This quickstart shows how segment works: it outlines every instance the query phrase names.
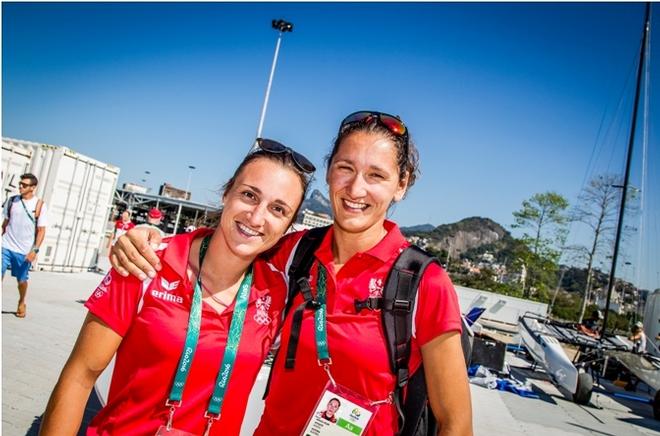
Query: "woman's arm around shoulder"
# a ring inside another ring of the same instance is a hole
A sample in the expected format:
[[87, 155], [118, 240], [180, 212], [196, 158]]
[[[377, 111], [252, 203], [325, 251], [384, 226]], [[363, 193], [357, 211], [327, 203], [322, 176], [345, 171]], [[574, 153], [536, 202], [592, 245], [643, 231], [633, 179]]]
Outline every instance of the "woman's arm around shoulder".
[[40, 435], [75, 435], [79, 429], [86, 403], [96, 380], [109, 363], [121, 342], [122, 337], [91, 313], [88, 313], [70, 356], [66, 363], [50, 398], [44, 415], [40, 430]]

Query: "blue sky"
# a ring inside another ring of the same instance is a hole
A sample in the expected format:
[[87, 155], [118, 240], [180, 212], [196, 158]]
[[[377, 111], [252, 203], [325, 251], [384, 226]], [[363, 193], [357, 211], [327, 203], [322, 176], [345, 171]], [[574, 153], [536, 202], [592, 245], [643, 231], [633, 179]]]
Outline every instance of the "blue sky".
[[[399, 114], [408, 125], [422, 157], [422, 178], [391, 216], [402, 225], [450, 223], [470, 216], [488, 216], [508, 228], [513, 221], [511, 213], [535, 193], [555, 190], [573, 202], [587, 179], [603, 171], [622, 173], [633, 91], [635, 61], [640, 41], [643, 3], [572, 4], [312, 3], [2, 3], [2, 136], [61, 145], [122, 168], [120, 181], [140, 181], [148, 170], [147, 184], [155, 190], [163, 181], [185, 187], [189, 165], [196, 166], [191, 185], [194, 201], [216, 202], [217, 191], [254, 140], [277, 35], [270, 27], [271, 18], [284, 18], [294, 23], [294, 31], [283, 39], [263, 134], [302, 151], [321, 167], [342, 117], [357, 109], [375, 109]], [[618, 269], [643, 287], [660, 288], [659, 230], [660, 166], [657, 136], [658, 116], [652, 109], [658, 97], [651, 85], [647, 199], [649, 203], [641, 260], [632, 242], [625, 247], [633, 267]], [[633, 182], [640, 184], [641, 150], [633, 162]], [[656, 71], [658, 45], [652, 43], [651, 72]], [[322, 170], [315, 186], [325, 192]], [[580, 241], [581, 228], [573, 225], [574, 240]]]

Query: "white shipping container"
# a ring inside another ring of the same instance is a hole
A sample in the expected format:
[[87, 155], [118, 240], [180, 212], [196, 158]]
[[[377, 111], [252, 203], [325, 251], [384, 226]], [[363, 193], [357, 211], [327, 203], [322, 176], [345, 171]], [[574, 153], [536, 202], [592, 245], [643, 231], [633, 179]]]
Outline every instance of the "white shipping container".
[[[37, 196], [43, 199], [48, 209], [48, 225], [36, 268], [40, 270], [71, 272], [85, 271], [95, 267], [100, 251], [104, 249], [103, 244], [105, 229], [112, 207], [112, 202], [119, 174], [119, 168], [96, 160], [64, 147], [7, 138], [2, 138], [3, 200], [9, 196], [17, 193], [16, 187], [19, 175], [28, 172], [33, 173], [39, 180]], [[30, 161], [26, 168], [24, 164], [26, 157]]]
[[11, 146], [3, 140], [2, 143], [2, 204], [4, 204], [6, 198], [18, 192], [19, 175], [26, 173], [29, 167], [32, 154], [32, 150], [25, 150]]

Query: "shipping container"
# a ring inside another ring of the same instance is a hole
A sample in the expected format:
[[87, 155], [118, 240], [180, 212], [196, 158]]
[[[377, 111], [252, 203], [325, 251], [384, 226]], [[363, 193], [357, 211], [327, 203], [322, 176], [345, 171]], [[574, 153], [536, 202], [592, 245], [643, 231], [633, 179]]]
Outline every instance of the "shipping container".
[[66, 147], [38, 143], [2, 137], [3, 202], [10, 196], [17, 193], [18, 176], [26, 172], [33, 173], [39, 180], [37, 196], [43, 199], [47, 207], [48, 225], [45, 238], [41, 248], [36, 269], [50, 271], [75, 272], [84, 271], [96, 268], [98, 256], [104, 248], [105, 227], [112, 209], [112, 202], [119, 174], [119, 168], [113, 165], [104, 163], [78, 153]]

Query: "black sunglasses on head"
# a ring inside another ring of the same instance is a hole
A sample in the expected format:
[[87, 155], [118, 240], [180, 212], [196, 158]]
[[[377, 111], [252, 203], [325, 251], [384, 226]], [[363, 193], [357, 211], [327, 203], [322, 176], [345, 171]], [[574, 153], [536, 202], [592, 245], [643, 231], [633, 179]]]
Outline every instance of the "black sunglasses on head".
[[264, 138], [257, 138], [256, 142], [260, 149], [269, 153], [277, 154], [286, 153], [290, 154], [295, 165], [298, 169], [305, 173], [313, 173], [316, 169], [314, 165], [304, 156], [291, 148], [276, 141]]
[[27, 184], [22, 182], [19, 182], [19, 187], [28, 188], [26, 187], [36, 186], [32, 184]]

